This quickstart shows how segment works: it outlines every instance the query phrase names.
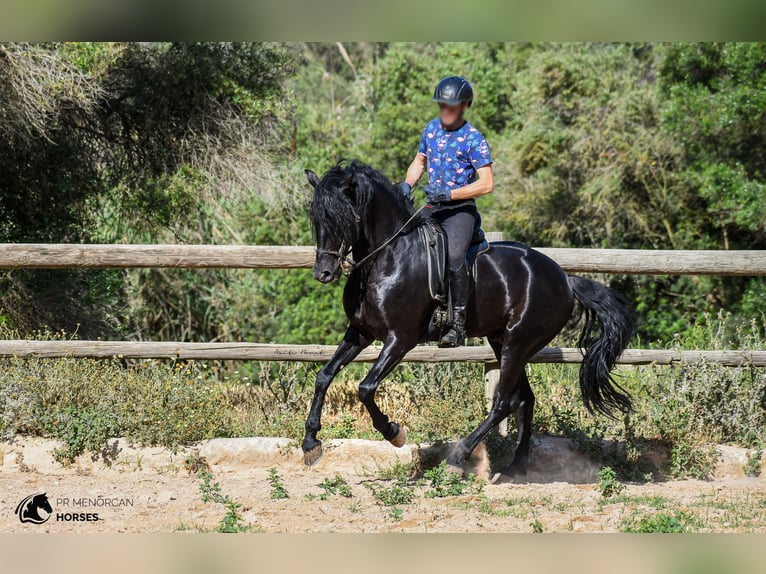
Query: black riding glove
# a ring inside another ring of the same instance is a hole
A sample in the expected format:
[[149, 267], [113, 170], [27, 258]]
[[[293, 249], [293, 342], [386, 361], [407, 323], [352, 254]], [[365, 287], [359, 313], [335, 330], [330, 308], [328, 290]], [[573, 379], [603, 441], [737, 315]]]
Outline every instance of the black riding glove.
[[438, 190], [433, 187], [429, 185], [423, 187], [426, 197], [428, 203], [433, 204], [437, 204], [450, 201], [451, 199], [451, 194], [450, 190]]
[[411, 187], [407, 182], [403, 182], [399, 184], [400, 193], [401, 192], [407, 199], [411, 199]]

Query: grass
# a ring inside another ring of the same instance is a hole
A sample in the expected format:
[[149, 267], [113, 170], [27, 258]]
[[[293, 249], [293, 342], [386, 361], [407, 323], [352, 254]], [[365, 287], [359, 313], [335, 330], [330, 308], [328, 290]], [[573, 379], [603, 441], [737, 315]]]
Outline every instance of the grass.
[[628, 533], [672, 533], [693, 532], [699, 525], [700, 521], [694, 514], [683, 511], [675, 511], [671, 512], [664, 512], [649, 514], [633, 514], [627, 517], [623, 521], [621, 531]]
[[646, 507], [657, 510], [662, 510], [668, 507], [673, 501], [666, 497], [658, 495], [630, 495], [621, 494], [612, 496], [607, 499], [602, 498], [599, 502], [599, 508], [603, 509], [606, 505], [615, 505], [615, 504], [632, 507]]

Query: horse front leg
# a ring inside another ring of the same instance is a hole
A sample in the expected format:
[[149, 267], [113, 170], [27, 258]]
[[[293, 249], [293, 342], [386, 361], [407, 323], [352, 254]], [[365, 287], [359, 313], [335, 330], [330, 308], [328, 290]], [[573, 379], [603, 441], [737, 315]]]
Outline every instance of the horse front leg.
[[365, 348], [373, 341], [362, 334], [355, 328], [350, 326], [347, 330], [342, 340], [331, 359], [323, 366], [317, 375], [314, 394], [309, 414], [305, 426], [305, 435], [302, 445], [304, 456], [304, 463], [308, 466], [315, 464], [323, 455], [322, 442], [315, 437], [321, 428], [321, 414], [326, 394], [331, 382], [340, 370], [349, 363]]
[[406, 442], [406, 429], [398, 424], [389, 420], [388, 416], [381, 412], [375, 401], [375, 393], [380, 383], [404, 357], [409, 350], [414, 346], [416, 342], [406, 342], [400, 339], [392, 338], [385, 342], [378, 358], [369, 372], [360, 384], [358, 391], [359, 399], [365, 406], [371, 417], [374, 428], [380, 432], [384, 438], [397, 447], [402, 447]]

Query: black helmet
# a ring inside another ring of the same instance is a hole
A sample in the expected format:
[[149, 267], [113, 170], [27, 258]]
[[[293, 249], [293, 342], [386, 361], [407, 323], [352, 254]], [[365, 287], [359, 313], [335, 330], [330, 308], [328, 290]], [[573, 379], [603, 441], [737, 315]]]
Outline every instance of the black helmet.
[[442, 79], [435, 88], [433, 100], [437, 102], [453, 105], [463, 102], [467, 102], [470, 108], [473, 98], [473, 90], [470, 84], [465, 78], [458, 76], [450, 76]]

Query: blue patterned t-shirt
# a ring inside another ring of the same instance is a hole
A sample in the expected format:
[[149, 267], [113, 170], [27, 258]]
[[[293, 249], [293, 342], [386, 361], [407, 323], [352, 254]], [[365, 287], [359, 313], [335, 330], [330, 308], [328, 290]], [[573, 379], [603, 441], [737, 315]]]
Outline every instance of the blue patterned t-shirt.
[[[478, 169], [492, 163], [489, 147], [483, 135], [467, 121], [459, 129], [451, 131], [444, 129], [438, 117], [427, 124], [422, 135], [418, 151], [427, 157], [427, 174], [430, 185], [440, 191], [448, 189], [453, 190], [469, 184], [476, 180], [476, 173]], [[472, 200], [462, 200], [449, 203], [453, 204], [476, 203]]]

